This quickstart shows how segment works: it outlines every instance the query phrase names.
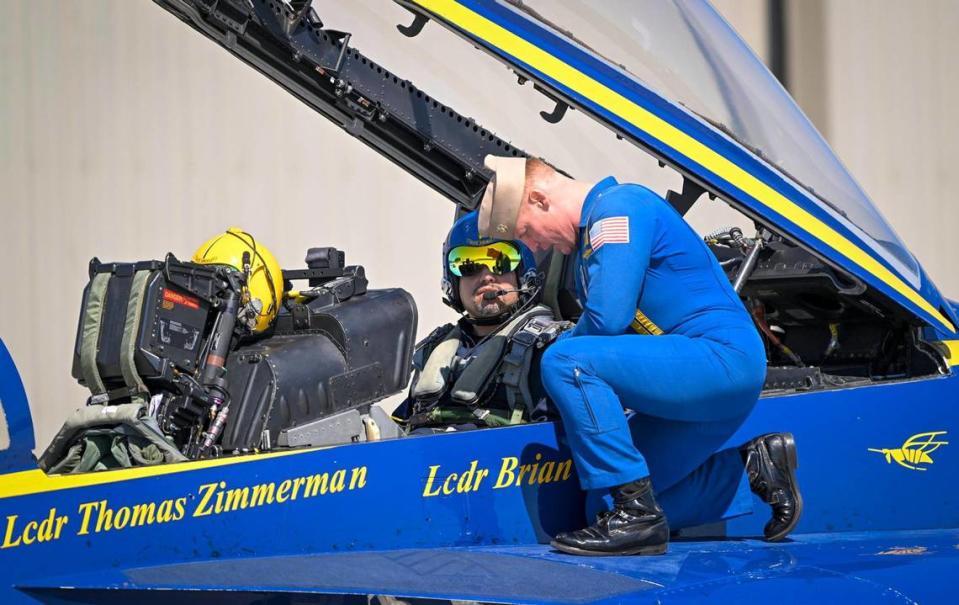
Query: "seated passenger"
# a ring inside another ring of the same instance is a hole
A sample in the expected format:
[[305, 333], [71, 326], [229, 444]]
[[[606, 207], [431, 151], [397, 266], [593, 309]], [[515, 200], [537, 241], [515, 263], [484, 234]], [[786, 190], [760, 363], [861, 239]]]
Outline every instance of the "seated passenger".
[[414, 374], [407, 399], [394, 411], [394, 417], [411, 435], [509, 425], [552, 418], [539, 377], [538, 358], [544, 345], [555, 338], [569, 324], [553, 321], [553, 311], [538, 303], [541, 281], [532, 252], [521, 242], [478, 237], [476, 212], [459, 219], [450, 230], [443, 249], [444, 275], [442, 284], [444, 295], [443, 302], [464, 315], [457, 323], [440, 326], [418, 345], [414, 357]]

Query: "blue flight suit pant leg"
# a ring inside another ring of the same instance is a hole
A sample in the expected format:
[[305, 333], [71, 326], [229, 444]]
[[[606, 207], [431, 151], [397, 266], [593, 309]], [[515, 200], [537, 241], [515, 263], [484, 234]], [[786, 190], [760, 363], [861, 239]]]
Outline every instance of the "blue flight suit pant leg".
[[[674, 421], [633, 413], [626, 418], [633, 441], [647, 462], [657, 500], [665, 512], [671, 528], [675, 530], [729, 519], [753, 512], [753, 497], [737, 446], [722, 449], [746, 418], [737, 418], [714, 422], [691, 422]], [[594, 489], [587, 494], [586, 518], [592, 520], [597, 513], [611, 509], [612, 500], [607, 489]], [[676, 441], [687, 444], [681, 452], [670, 453]], [[705, 456], [709, 456], [691, 470], [686, 471]], [[682, 477], [670, 485], [665, 479]]]
[[[610, 488], [650, 475], [656, 495], [673, 529], [716, 521], [751, 512], [752, 499], [741, 458], [736, 448], [722, 448], [741, 425], [756, 402], [764, 378], [746, 356], [728, 344], [737, 338], [734, 330], [717, 340], [674, 335], [573, 336], [556, 341], [542, 357], [543, 384], [561, 415], [582, 487], [588, 490]], [[637, 412], [627, 419], [624, 407]]]

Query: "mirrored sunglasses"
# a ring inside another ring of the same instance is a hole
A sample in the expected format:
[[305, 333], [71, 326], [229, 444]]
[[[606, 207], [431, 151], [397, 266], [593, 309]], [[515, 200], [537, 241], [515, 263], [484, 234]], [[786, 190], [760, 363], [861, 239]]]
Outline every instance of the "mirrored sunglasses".
[[448, 255], [448, 266], [453, 275], [460, 277], [466, 277], [478, 274], [484, 266], [493, 274], [500, 275], [516, 270], [520, 264], [521, 254], [515, 246], [507, 242], [497, 242], [479, 246], [459, 246], [451, 249]]

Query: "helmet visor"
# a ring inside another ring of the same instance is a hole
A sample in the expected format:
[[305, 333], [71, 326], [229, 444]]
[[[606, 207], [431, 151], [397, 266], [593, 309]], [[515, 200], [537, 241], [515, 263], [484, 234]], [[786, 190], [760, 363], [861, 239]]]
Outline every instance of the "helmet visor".
[[468, 277], [479, 273], [485, 266], [492, 274], [501, 275], [516, 270], [520, 264], [521, 254], [517, 247], [508, 242], [495, 242], [490, 244], [478, 246], [459, 246], [450, 250], [447, 261], [450, 272], [457, 277]]

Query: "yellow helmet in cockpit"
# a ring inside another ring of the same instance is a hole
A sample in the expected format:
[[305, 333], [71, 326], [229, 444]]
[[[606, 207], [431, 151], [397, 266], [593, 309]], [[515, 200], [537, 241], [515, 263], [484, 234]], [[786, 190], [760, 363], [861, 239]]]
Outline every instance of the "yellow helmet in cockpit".
[[251, 302], [257, 311], [256, 321], [253, 331], [258, 333], [267, 329], [278, 313], [283, 291], [283, 279], [280, 267], [272, 253], [249, 233], [232, 226], [224, 232], [213, 237], [197, 249], [192, 258], [192, 262], [205, 265], [226, 265], [244, 272], [244, 253], [248, 254], [250, 264], [247, 285]]

